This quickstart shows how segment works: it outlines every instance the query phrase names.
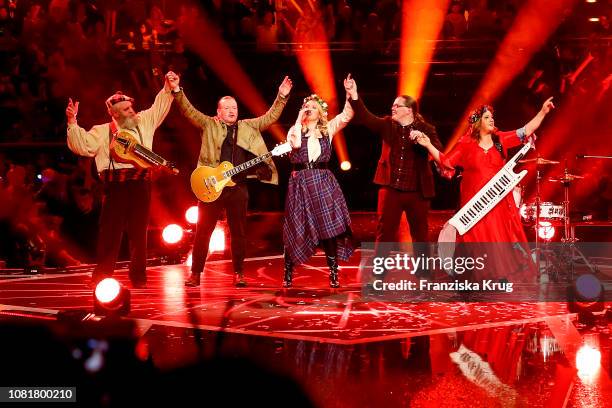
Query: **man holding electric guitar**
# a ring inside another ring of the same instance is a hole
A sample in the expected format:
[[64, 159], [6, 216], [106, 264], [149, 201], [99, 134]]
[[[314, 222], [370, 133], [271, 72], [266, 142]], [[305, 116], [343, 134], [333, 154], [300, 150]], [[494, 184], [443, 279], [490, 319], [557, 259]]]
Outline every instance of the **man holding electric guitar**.
[[130, 250], [129, 276], [134, 288], [146, 287], [146, 243], [151, 193], [151, 168], [165, 167], [176, 173], [173, 167], [165, 160], [151, 151], [154, 133], [168, 114], [173, 100], [172, 91], [179, 91], [179, 76], [172, 72], [167, 72], [164, 87], [157, 95], [151, 107], [138, 113], [133, 108], [133, 99], [119, 91], [106, 100], [107, 111], [111, 118], [111, 122], [93, 126], [88, 132], [77, 124], [79, 102], [73, 102], [71, 98], [66, 109], [67, 125], [67, 144], [71, 151], [81, 156], [94, 157], [101, 180], [105, 183], [105, 192], [101, 214], [97, 248], [98, 254], [98, 263], [92, 275], [92, 285], [113, 273], [124, 229], [128, 234]]
[[291, 80], [286, 76], [281, 84], [275, 101], [266, 113], [256, 118], [238, 120], [238, 109], [236, 100], [230, 96], [223, 97], [218, 101], [216, 116], [208, 116], [195, 109], [181, 90], [173, 94], [181, 112], [190, 122], [201, 130], [202, 141], [198, 163], [199, 168], [195, 170], [191, 180], [193, 191], [199, 199], [199, 214], [192, 258], [191, 276], [184, 284], [189, 287], [197, 287], [200, 283], [200, 276], [204, 269], [211, 235], [222, 212], [225, 208], [231, 236], [232, 261], [235, 274], [235, 285], [246, 286], [243, 275], [243, 262], [246, 250], [246, 222], [248, 199], [248, 190], [244, 182], [247, 174], [243, 171], [262, 161], [256, 169], [256, 178], [265, 183], [278, 184], [278, 173], [260, 133], [278, 120], [286, 104], [292, 85]]

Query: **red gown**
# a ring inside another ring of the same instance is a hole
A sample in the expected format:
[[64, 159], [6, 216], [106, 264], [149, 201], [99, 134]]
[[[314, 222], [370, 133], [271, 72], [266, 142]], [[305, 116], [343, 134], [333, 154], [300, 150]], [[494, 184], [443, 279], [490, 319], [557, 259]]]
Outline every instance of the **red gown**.
[[[442, 172], [447, 176], [453, 173], [455, 167], [460, 166], [464, 169], [462, 176], [460, 195], [461, 208], [490, 180], [495, 176], [504, 165], [505, 161], [494, 145], [488, 151], [481, 147], [476, 140], [464, 136], [447, 155], [441, 155], [442, 163], [447, 170]], [[459, 242], [474, 243], [526, 243], [527, 239], [521, 223], [519, 211], [514, 202], [513, 195], [510, 193], [467, 232], [459, 238]], [[510, 250], [511, 246], [506, 245], [493, 247], [489, 245], [487, 249], [489, 253], [488, 259], [494, 263], [482, 277], [491, 278], [507, 278], [511, 281], [515, 278], [522, 281], [532, 275], [532, 271], [527, 271], [528, 249], [527, 245], [521, 245], [523, 249]], [[498, 132], [499, 139], [507, 158], [507, 150], [522, 144], [515, 130], [507, 132]], [[492, 249], [495, 254], [490, 254]]]
[[[479, 146], [476, 140], [464, 137], [443, 159], [443, 164], [447, 167], [463, 167], [460, 199], [462, 208], [491, 178], [493, 178], [504, 165], [505, 161], [494, 145], [488, 151]], [[526, 242], [527, 240], [521, 223], [519, 211], [515, 204], [512, 194], [509, 194], [462, 237], [463, 242]], [[518, 146], [521, 142], [515, 131], [497, 133], [507, 157], [507, 149]]]

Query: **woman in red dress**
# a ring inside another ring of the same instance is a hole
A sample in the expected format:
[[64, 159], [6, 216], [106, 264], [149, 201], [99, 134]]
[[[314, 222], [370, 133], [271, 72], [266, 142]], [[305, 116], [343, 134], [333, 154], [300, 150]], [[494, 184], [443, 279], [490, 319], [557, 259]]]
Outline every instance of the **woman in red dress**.
[[[456, 167], [463, 167], [460, 200], [462, 207], [492, 178], [496, 175], [506, 162], [508, 149], [518, 146], [526, 141], [540, 125], [545, 117], [554, 106], [551, 97], [545, 102], [537, 115], [521, 128], [513, 131], [501, 132], [495, 126], [493, 115], [493, 110], [490, 106], [484, 105], [473, 111], [469, 118], [470, 127], [466, 133], [448, 154], [443, 154], [436, 149], [425, 135], [419, 134], [415, 141], [427, 148], [441, 169], [441, 173], [446, 177], [452, 177]], [[464, 242], [491, 243], [496, 242], [506, 243], [527, 242], [518, 210], [510, 193], [466, 233], [460, 238]]]

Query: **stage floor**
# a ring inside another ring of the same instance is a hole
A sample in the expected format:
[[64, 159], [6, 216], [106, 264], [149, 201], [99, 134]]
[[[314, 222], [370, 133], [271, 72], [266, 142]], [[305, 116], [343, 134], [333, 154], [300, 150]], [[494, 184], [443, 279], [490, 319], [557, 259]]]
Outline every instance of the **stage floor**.
[[[566, 304], [558, 302], [518, 303], [439, 302], [415, 303], [373, 301], [363, 298], [357, 275], [359, 254], [351, 264], [341, 264], [341, 289], [333, 290], [328, 287], [328, 272], [323, 255], [315, 256], [309, 264], [295, 269], [293, 289], [281, 289], [283, 259], [280, 255], [246, 259], [245, 266], [246, 288], [232, 286], [232, 269], [230, 260], [208, 261], [200, 288], [183, 287], [190, 268], [183, 265], [168, 265], [149, 267], [147, 289], [131, 289], [131, 311], [128, 318], [134, 321], [139, 339], [147, 339], [149, 353], [157, 367], [177, 367], [217, 353], [250, 354], [260, 363], [284, 370], [297, 379], [318, 406], [369, 406], [379, 402], [386, 406], [504, 406], [509, 392], [517, 400], [532, 406], [605, 406], [612, 396], [610, 377], [610, 322], [587, 327], [577, 323], [576, 316], [568, 312]], [[91, 273], [82, 271], [62, 274], [22, 275], [6, 274], [0, 276], [0, 315], [32, 320], [53, 318], [60, 312], [93, 311], [93, 291], [87, 287]], [[587, 343], [601, 352], [597, 373], [587, 381], [578, 376], [577, 351]], [[357, 393], [366, 383], [386, 395], [381, 401]], [[484, 380], [474, 375], [475, 365], [484, 363], [492, 367], [492, 378]], [[336, 393], [323, 384], [341, 382], [347, 395], [338, 403]], [[114, 276], [129, 287], [126, 270], [118, 270]], [[450, 395], [457, 386], [467, 391], [466, 398]], [[581, 403], [587, 390], [597, 391], [590, 397], [592, 405]], [[541, 381], [535, 394], [532, 381]], [[497, 383], [499, 387], [491, 391], [490, 382]]]

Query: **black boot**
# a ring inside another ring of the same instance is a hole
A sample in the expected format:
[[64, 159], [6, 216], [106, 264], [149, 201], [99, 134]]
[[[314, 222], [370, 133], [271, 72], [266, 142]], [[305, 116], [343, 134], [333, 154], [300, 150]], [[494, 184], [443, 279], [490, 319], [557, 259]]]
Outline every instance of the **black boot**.
[[189, 279], [185, 281], [184, 285], [187, 287], [198, 287], [200, 284], [200, 274], [198, 273], [193, 273], [193, 271], [190, 275]]
[[334, 288], [338, 288], [340, 286], [338, 276], [338, 269], [337, 256], [326, 256], [327, 263], [330, 271], [330, 276], [329, 274], [330, 282], [330, 287]]
[[244, 280], [244, 276], [242, 271], [236, 271], [234, 277], [234, 285], [237, 287], [246, 287], [247, 285], [246, 281]]
[[288, 288], [292, 287], [292, 280], [293, 270], [294, 266], [292, 261], [289, 256], [285, 253], [284, 258], [284, 273], [283, 286], [284, 288]]

